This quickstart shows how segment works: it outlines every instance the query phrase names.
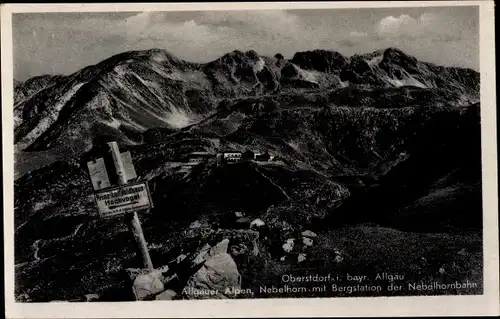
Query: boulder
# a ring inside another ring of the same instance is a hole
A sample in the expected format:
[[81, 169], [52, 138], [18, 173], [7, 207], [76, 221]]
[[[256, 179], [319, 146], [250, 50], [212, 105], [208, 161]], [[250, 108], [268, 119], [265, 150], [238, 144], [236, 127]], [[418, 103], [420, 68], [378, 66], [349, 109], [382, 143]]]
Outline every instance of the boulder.
[[173, 300], [173, 298], [178, 294], [174, 291], [169, 289], [162, 292], [156, 296], [156, 300]]
[[148, 297], [164, 290], [164, 286], [161, 280], [162, 278], [161, 272], [155, 270], [146, 274], [141, 274], [136, 277], [134, 281], [132, 289], [136, 300], [143, 300]]
[[302, 253], [301, 252], [298, 256], [298, 263], [300, 263], [306, 260], [306, 254]]
[[257, 228], [265, 225], [265, 224], [262, 220], [257, 218], [258, 219], [253, 220], [250, 224], [250, 228], [256, 227]]
[[289, 238], [282, 246], [283, 250], [287, 253], [289, 253], [293, 250], [294, 244], [294, 240], [293, 238]]
[[198, 228], [202, 227], [202, 224], [197, 220], [195, 221], [194, 222], [190, 224], [189, 228], [191, 229]]
[[227, 253], [228, 250], [229, 240], [227, 238], [223, 240], [210, 249], [208, 255], [210, 257], [212, 257], [219, 254], [226, 253]]
[[149, 272], [150, 271], [146, 269], [136, 268], [126, 268], [125, 271], [130, 279], [133, 281], [134, 281], [136, 277], [142, 274], [145, 274]]
[[241, 278], [236, 265], [234, 261], [228, 253], [220, 253], [208, 259], [205, 263], [188, 281], [182, 292], [187, 299], [225, 299], [231, 297], [231, 293], [226, 293], [226, 291], [233, 291], [241, 288]]
[[309, 238], [305, 237], [303, 237], [303, 243], [305, 247], [312, 246], [313, 244], [313, 240]]
[[317, 234], [309, 230], [306, 230], [302, 232], [302, 236], [304, 237], [313, 238], [317, 237]]
[[236, 218], [240, 218], [244, 217], [243, 213], [241, 212], [235, 212], [235, 216]]
[[195, 267], [201, 264], [210, 258], [221, 253], [228, 253], [229, 239], [226, 238], [221, 241], [213, 247], [208, 244], [208, 243], [203, 246], [191, 263], [191, 267]]

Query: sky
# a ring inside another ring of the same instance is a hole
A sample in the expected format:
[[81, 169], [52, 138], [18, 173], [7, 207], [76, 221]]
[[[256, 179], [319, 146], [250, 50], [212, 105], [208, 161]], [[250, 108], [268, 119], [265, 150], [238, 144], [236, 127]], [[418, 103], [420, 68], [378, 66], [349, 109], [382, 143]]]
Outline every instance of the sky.
[[396, 47], [420, 60], [447, 66], [467, 67], [479, 71], [479, 12], [477, 7], [460, 7], [387, 8], [286, 10], [147, 12], [58, 13], [13, 13], [14, 78], [23, 81], [31, 77], [44, 74], [71, 74], [86, 66], [95, 64], [113, 55], [126, 51], [156, 48], [165, 49], [181, 59], [196, 62], [208, 62], [236, 49], [243, 51], [254, 50], [260, 54], [272, 56], [279, 52], [290, 59], [296, 51], [319, 49], [335, 50], [344, 55], [361, 54], [389, 47]]

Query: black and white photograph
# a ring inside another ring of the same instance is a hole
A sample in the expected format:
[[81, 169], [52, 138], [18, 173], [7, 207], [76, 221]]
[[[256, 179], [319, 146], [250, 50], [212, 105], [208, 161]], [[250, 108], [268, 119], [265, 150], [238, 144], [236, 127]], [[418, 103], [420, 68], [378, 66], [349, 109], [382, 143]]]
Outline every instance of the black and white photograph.
[[494, 91], [493, 32], [484, 40], [481, 9], [494, 10], [490, 1], [474, 1], [467, 5], [444, 1], [438, 5], [393, 5], [387, 2], [313, 7], [278, 4], [271, 8], [207, 5], [195, 11], [196, 3], [164, 10], [152, 5], [93, 7], [53, 5], [47, 10], [9, 5], [2, 7], [2, 77], [4, 137], [4, 174], [13, 174], [3, 185], [12, 193], [11, 206], [3, 206], [9, 265], [14, 306], [82, 304], [88, 307], [129, 302], [164, 307], [194, 300], [221, 302], [289, 300], [291, 304], [307, 300], [336, 300], [355, 299], [390, 302], [398, 297], [433, 297], [472, 296], [485, 299], [486, 311], [498, 311], [498, 212], [496, 200], [496, 121], [494, 92], [485, 99], [485, 86]]

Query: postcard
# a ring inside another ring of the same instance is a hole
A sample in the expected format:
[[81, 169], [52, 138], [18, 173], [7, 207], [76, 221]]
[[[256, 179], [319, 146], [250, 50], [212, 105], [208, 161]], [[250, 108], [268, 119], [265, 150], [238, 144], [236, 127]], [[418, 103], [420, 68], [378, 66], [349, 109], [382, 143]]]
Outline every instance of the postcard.
[[8, 318], [188, 317], [494, 315], [499, 313], [499, 280], [495, 70], [493, 1], [359, 2], [80, 4], [7, 4], [1, 6], [5, 272], [6, 306]]

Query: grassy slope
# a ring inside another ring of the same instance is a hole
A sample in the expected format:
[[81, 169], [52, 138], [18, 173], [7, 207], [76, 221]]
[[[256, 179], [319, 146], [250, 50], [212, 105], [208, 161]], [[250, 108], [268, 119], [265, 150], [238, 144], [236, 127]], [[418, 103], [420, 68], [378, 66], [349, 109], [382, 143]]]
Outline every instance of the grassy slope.
[[[346, 274], [355, 275], [365, 275], [370, 278], [362, 284], [381, 285], [383, 290], [379, 293], [347, 292], [328, 292], [323, 294], [291, 293], [286, 297], [309, 296], [368, 296], [411, 295], [468, 294], [482, 294], [482, 245], [481, 234], [477, 232], [457, 234], [428, 234], [403, 232], [392, 229], [375, 226], [364, 225], [362, 226], [351, 226], [318, 234], [313, 247], [302, 250], [307, 256], [307, 260], [299, 264], [295, 261], [299, 250], [288, 259], [293, 261], [287, 264], [268, 256], [263, 250], [260, 256], [249, 261], [247, 265], [241, 267], [245, 287], [249, 287], [257, 293], [261, 286], [283, 287], [285, 283], [281, 280], [283, 274], [292, 274], [296, 276], [313, 275], [338, 275], [345, 280], [337, 283], [340, 286], [356, 285], [346, 280]], [[426, 283], [436, 282], [441, 283], [463, 282], [467, 280], [479, 284], [477, 289], [453, 289], [433, 291], [408, 291], [408, 284], [422, 281]], [[375, 280], [377, 273], [382, 273], [404, 275], [405, 279], [395, 283], [403, 285], [403, 290], [396, 292], [389, 292], [386, 287], [390, 283], [386, 280]], [[291, 287], [311, 287], [323, 285], [315, 283], [287, 283]], [[335, 261], [335, 251], [340, 251], [344, 259], [340, 263]], [[264, 298], [271, 296], [266, 294], [256, 294], [256, 296]], [[441, 267], [446, 271], [443, 275], [438, 272]]]

